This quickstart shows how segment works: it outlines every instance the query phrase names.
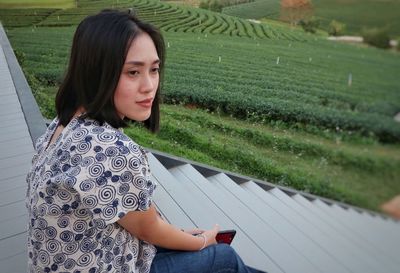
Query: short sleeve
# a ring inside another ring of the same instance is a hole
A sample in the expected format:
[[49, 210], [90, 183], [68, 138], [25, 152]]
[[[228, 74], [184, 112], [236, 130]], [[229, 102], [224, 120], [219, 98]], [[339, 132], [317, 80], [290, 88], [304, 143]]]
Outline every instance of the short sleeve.
[[[152, 202], [152, 197], [156, 184], [151, 181], [148, 164], [146, 156], [137, 144], [131, 141], [123, 140], [118, 139], [111, 144], [107, 144], [103, 143], [94, 137], [90, 137], [85, 143], [81, 143], [77, 145], [76, 149], [85, 149], [90, 151], [81, 155], [79, 173], [76, 177], [76, 183], [74, 186], [80, 197], [80, 205], [78, 209], [82, 209], [91, 214], [94, 219], [99, 219], [104, 220], [107, 225], [117, 221], [130, 211], [143, 211], [148, 210]], [[90, 148], [86, 147], [88, 140], [90, 141]]]

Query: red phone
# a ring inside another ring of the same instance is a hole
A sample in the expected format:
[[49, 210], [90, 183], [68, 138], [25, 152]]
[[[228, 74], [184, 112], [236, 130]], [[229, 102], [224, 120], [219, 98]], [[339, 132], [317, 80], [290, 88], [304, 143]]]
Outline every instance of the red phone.
[[232, 241], [236, 234], [236, 230], [224, 230], [217, 233], [216, 238], [217, 243], [222, 243], [231, 244]]

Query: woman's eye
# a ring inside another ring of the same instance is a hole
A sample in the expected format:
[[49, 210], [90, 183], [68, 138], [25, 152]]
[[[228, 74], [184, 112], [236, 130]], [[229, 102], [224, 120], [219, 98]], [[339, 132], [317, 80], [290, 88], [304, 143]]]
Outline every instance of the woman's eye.
[[134, 76], [138, 74], [140, 72], [136, 71], [128, 71], [128, 74], [132, 76]]
[[151, 72], [155, 73], [159, 73], [160, 69], [159, 67], [155, 67], [157, 68], [153, 68], [152, 67]]

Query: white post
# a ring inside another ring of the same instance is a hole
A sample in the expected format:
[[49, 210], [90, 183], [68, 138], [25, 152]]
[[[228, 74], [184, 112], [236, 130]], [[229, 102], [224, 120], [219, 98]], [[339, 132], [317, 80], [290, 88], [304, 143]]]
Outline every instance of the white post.
[[349, 73], [348, 80], [348, 86], [351, 86], [352, 84], [352, 73]]

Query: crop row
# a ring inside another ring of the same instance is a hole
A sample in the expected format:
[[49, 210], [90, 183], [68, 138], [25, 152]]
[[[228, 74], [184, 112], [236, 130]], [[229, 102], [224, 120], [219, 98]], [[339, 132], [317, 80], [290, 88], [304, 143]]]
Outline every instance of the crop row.
[[329, 128], [333, 129], [338, 128], [348, 131], [356, 131], [366, 136], [375, 136], [383, 142], [400, 142], [400, 126], [391, 118], [384, 116], [371, 113], [366, 113], [360, 114], [348, 111], [345, 112], [318, 106], [299, 104], [295, 101], [289, 101], [272, 98], [261, 100], [256, 96], [248, 96], [244, 97], [236, 93], [224, 92], [217, 93], [201, 86], [194, 86], [193, 90], [179, 90], [177, 89], [169, 90], [164, 99], [166, 103], [179, 103], [196, 105], [200, 107], [229, 114], [241, 119], [250, 119], [262, 122], [268, 122], [271, 120], [280, 120], [287, 123], [296, 123], [311, 124], [325, 128]]
[[222, 14], [194, 8], [178, 6], [153, 0], [113, 1], [79, 1], [78, 8], [51, 10], [43, 15], [39, 14], [35, 16], [35, 11], [28, 9], [24, 11], [17, 11], [25, 15], [32, 14], [32, 18], [26, 18], [26, 16], [20, 16], [15, 21], [15, 14], [6, 12], [2, 17], [5, 24], [10, 27], [26, 26], [30, 25], [47, 26], [69, 26], [76, 25], [85, 17], [89, 14], [93, 14], [104, 8], [117, 8], [124, 9], [132, 7], [141, 19], [153, 23], [165, 31], [222, 34], [233, 36], [261, 39], [268, 38], [294, 40], [306, 40], [306, 36], [301, 33], [294, 31], [281, 31], [264, 24], [253, 23], [246, 20]]
[[11, 27], [20, 27], [36, 25], [45, 19], [58, 9], [0, 9], [0, 20], [3, 25]]
[[235, 16], [246, 19], [248, 18], [255, 19], [259, 19], [268, 17], [269, 18], [279, 18], [280, 10], [280, 0], [257, 0], [253, 2], [244, 3], [223, 8], [223, 13], [228, 15]]

